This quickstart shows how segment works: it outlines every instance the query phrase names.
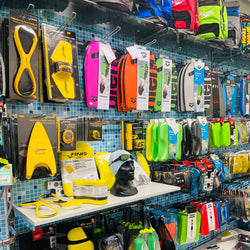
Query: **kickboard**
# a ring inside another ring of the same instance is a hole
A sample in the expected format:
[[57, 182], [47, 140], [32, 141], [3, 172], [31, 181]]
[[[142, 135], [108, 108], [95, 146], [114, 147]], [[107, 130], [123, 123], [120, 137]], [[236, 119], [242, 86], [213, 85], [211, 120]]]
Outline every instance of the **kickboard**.
[[184, 108], [186, 112], [190, 112], [194, 111], [194, 73], [193, 75], [194, 69], [194, 63], [190, 63], [185, 69], [183, 72], [183, 78], [182, 76], [183, 82], [182, 81], [183, 87], [183, 98]]
[[128, 54], [125, 60], [123, 67], [124, 67], [123, 80], [124, 91], [123, 92], [124, 103], [125, 109], [136, 109], [137, 105], [137, 60], [132, 58], [130, 54]]
[[156, 96], [157, 86], [157, 67], [154, 55], [152, 54], [150, 54], [150, 64], [149, 81], [149, 95], [148, 110], [153, 110], [154, 108]]
[[117, 95], [117, 89], [118, 75], [117, 77], [118, 67], [117, 69], [118, 64], [117, 60], [114, 60], [111, 64], [111, 73], [110, 90], [110, 100], [109, 107], [110, 109], [114, 109], [116, 105]]
[[[86, 103], [88, 107], [90, 107], [97, 108], [98, 104], [98, 94], [99, 72], [99, 42], [97, 41], [92, 41], [86, 48], [85, 54], [84, 67], [84, 75], [85, 89]], [[110, 97], [109, 108], [114, 109], [116, 102], [117, 96], [116, 98], [117, 88], [117, 60], [114, 60], [111, 64], [110, 93]]]
[[172, 63], [172, 81], [171, 98], [171, 111], [175, 111], [177, 108], [177, 95], [178, 91], [177, 93], [178, 78], [178, 74], [177, 72], [175, 63]]
[[99, 69], [99, 42], [97, 41], [93, 41], [87, 46], [86, 51], [84, 63], [85, 86], [85, 90], [86, 102], [87, 106], [90, 107], [97, 108], [98, 100], [98, 89]]

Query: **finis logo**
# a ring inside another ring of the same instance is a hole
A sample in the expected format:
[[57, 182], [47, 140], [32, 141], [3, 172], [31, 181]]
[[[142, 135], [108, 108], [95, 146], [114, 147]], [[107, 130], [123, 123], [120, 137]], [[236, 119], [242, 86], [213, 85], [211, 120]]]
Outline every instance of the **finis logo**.
[[39, 149], [35, 150], [35, 153], [43, 153], [47, 150], [45, 149]]
[[72, 153], [66, 156], [70, 159], [72, 158], [75, 157], [73, 158], [78, 158], [84, 156], [88, 155], [87, 154], [87, 152], [80, 152], [78, 153], [79, 152], [73, 153]]

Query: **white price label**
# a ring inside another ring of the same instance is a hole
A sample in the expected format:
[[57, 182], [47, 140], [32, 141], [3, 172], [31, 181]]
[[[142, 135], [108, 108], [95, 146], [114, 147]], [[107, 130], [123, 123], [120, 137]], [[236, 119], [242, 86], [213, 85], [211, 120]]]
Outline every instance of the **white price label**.
[[10, 176], [6, 175], [0, 175], [0, 185], [3, 184], [11, 183], [10, 182]]
[[101, 47], [104, 54], [109, 64], [111, 64], [116, 58], [114, 53], [110, 45], [111, 44], [102, 44]]

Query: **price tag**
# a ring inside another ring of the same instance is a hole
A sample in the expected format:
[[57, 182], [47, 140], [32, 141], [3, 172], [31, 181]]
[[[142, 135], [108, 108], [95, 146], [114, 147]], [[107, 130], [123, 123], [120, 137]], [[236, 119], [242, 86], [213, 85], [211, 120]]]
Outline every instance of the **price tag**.
[[201, 125], [202, 123], [202, 126], [205, 126], [207, 124], [207, 120], [206, 117], [198, 116], [200, 117], [197, 117], [198, 120]]
[[101, 44], [101, 48], [103, 52], [103, 53], [107, 60], [110, 65], [116, 58], [114, 53], [110, 45], [111, 44]]
[[180, 131], [178, 130], [180, 130], [178, 125], [174, 119], [167, 119], [167, 123], [172, 129], [175, 135]]
[[140, 53], [138, 49], [134, 46], [131, 46], [126, 48], [128, 52], [132, 58], [132, 59], [136, 59], [140, 58]]

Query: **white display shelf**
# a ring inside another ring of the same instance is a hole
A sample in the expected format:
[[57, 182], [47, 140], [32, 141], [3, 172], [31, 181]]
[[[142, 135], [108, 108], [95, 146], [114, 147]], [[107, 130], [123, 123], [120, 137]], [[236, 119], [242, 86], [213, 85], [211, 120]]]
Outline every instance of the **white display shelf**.
[[[223, 241], [218, 241], [216, 238], [194, 249], [198, 250], [202, 250], [209, 249], [209, 247], [217, 245], [221, 249], [226, 249], [224, 250], [230, 249], [234, 249], [234, 246], [237, 244], [238, 240], [237, 236], [234, 236], [233, 238]], [[250, 232], [248, 231], [237, 228], [235, 229], [231, 229], [237, 232], [239, 234], [243, 234], [250, 235]], [[212, 248], [215, 249], [217, 248]]]
[[52, 205], [59, 208], [59, 214], [53, 217], [45, 218], [41, 218], [35, 215], [35, 207], [21, 207], [15, 204], [14, 208], [18, 213], [34, 227], [40, 227], [40, 226], [53, 223], [56, 224], [57, 222], [76, 217], [85, 215], [112, 208], [119, 206], [137, 202], [143, 200], [157, 196], [167, 194], [173, 192], [179, 191], [181, 189], [178, 187], [164, 184], [153, 182], [149, 183], [151, 184], [146, 185], [138, 186], [138, 193], [135, 195], [127, 197], [119, 197], [109, 194], [108, 203], [104, 205], [83, 204], [79, 207], [75, 208], [62, 208], [56, 205]]

